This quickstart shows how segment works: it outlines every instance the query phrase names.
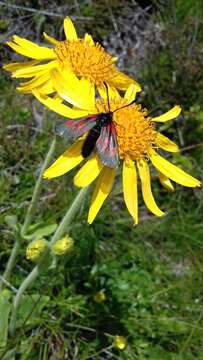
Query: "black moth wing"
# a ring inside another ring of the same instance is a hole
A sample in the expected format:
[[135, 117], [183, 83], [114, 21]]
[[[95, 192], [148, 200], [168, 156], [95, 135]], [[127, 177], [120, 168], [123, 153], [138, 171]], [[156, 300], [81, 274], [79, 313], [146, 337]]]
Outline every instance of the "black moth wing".
[[97, 149], [98, 155], [103, 165], [107, 166], [111, 168], [115, 168], [117, 167], [119, 162], [118, 147], [116, 135], [116, 130], [114, 125], [113, 122], [112, 122], [102, 127], [100, 135], [96, 143], [96, 147]]
[[57, 124], [55, 127], [55, 133], [60, 136], [64, 137], [68, 139], [76, 139], [84, 134], [94, 127], [96, 125], [97, 115], [88, 115], [90, 116], [74, 119], [66, 120], [65, 122]]

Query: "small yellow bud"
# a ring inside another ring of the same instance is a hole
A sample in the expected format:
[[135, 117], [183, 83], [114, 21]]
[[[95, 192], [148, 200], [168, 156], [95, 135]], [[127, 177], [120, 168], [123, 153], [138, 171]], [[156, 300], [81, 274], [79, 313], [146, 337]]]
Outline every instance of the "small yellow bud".
[[69, 252], [73, 249], [74, 244], [74, 240], [70, 237], [68, 235], [63, 238], [59, 240], [53, 245], [52, 250], [55, 255], [61, 255], [65, 254]]
[[127, 340], [122, 336], [117, 335], [114, 337], [114, 341], [113, 343], [115, 347], [116, 348], [120, 350], [124, 350], [127, 344]]
[[95, 302], [100, 303], [104, 302], [106, 299], [106, 297], [105, 290], [101, 290], [95, 293], [93, 298]]
[[29, 244], [26, 250], [26, 258], [29, 260], [37, 260], [47, 247], [48, 246], [48, 242], [45, 239], [41, 238], [43, 239], [34, 240]]

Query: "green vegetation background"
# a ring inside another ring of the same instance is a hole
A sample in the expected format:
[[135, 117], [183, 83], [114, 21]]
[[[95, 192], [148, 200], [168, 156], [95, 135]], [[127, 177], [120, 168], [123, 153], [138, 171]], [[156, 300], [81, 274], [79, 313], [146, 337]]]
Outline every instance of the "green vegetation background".
[[[203, 207], [202, 190], [187, 189], [176, 185], [176, 193], [167, 193], [159, 184], [153, 173], [153, 191], [158, 203], [168, 213], [165, 218], [159, 219], [148, 213], [140, 196], [140, 221], [138, 227], [134, 227], [123, 203], [121, 179], [117, 181], [117, 185], [92, 226], [86, 224], [89, 197], [70, 232], [75, 241], [75, 250], [71, 256], [60, 260], [55, 268], [48, 269], [29, 290], [20, 310], [17, 336], [8, 339], [7, 349], [8, 359], [36, 360], [57, 359], [121, 359], [182, 360], [203, 359], [202, 247], [203, 241]], [[162, 45], [149, 47], [142, 64], [138, 64], [136, 58], [131, 59], [130, 71], [145, 88], [139, 99], [157, 114], [177, 103], [183, 105], [183, 114], [178, 121], [161, 126], [160, 130], [176, 141], [182, 149], [182, 154], [173, 156], [173, 161], [198, 178], [202, 178], [203, 147], [203, 2], [199, 0], [153, 2], [153, 11], [148, 12], [147, 21], [153, 21], [154, 26], [161, 26]], [[0, 182], [1, 205], [0, 210], [1, 239], [0, 244], [0, 270], [3, 271], [14, 241], [13, 234], [5, 220], [7, 215], [16, 215], [21, 224], [39, 171], [53, 135], [53, 126], [58, 116], [44, 109], [29, 96], [18, 94], [14, 83], [5, 72], [1, 72], [0, 85], [0, 163], [1, 167]], [[81, 36], [87, 30], [100, 42], [115, 30], [112, 18], [116, 19], [132, 6], [132, 1], [70, 1], [68, 15], [83, 16], [84, 20], [74, 21]], [[72, 173], [50, 182], [44, 181], [43, 189], [34, 222], [46, 225], [59, 222], [77, 192], [72, 183]], [[13, 8], [1, 7], [2, 15], [0, 22], [1, 40], [5, 40], [18, 31], [19, 17], [22, 25], [29, 15], [33, 32], [29, 38], [34, 40], [37, 34], [39, 42], [43, 31], [51, 31], [51, 35], [62, 37], [62, 18], [52, 17]], [[16, 289], [33, 266], [25, 257], [26, 242], [23, 247], [12, 275], [12, 284]], [[25, 1], [15, 2], [11, 0], [10, 4], [52, 11], [63, 6], [62, 2]], [[127, 338], [127, 347], [121, 352], [112, 345], [114, 335], [121, 335]], [[94, 302], [93, 295], [101, 289], [105, 289], [106, 301], [100, 304]], [[10, 61], [12, 54], [2, 45], [3, 63]], [[66, 143], [58, 139], [56, 156], [65, 149]], [[127, 71], [130, 54], [126, 54], [124, 66]], [[91, 17], [92, 21], [86, 21], [84, 17]], [[9, 33], [11, 21], [14, 29]], [[36, 302], [36, 307], [30, 312]]]

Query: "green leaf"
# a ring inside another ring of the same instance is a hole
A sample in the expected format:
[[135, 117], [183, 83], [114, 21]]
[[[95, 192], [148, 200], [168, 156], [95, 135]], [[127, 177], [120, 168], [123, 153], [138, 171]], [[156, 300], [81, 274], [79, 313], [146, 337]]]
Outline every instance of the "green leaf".
[[37, 229], [37, 230], [30, 234], [24, 236], [25, 239], [30, 240], [39, 239], [44, 237], [47, 236], [51, 235], [56, 229], [57, 228], [57, 224], [55, 223]]
[[43, 227], [43, 223], [41, 220], [40, 222], [30, 225], [28, 229], [28, 234], [34, 233], [36, 230], [42, 227]]
[[18, 229], [17, 224], [18, 224], [18, 220], [16, 215], [9, 215], [5, 216], [5, 219], [4, 219], [9, 228], [14, 229], [12, 230], [16, 230]]
[[164, 318], [157, 321], [157, 322], [159, 330], [162, 331], [163, 329], [168, 332], [170, 332], [176, 334], [183, 333], [187, 331], [187, 324], [183, 321], [171, 318]]
[[196, 116], [197, 120], [203, 121], [203, 111], [202, 111], [198, 112], [198, 114]]
[[2, 359], [0, 360], [15, 360], [16, 349], [12, 349], [10, 350], [9, 350], [4, 354]]
[[18, 312], [16, 324], [16, 328], [19, 328], [25, 325], [34, 326], [37, 324], [41, 321], [40, 316], [40, 314], [43, 308], [48, 304], [49, 300], [49, 296], [37, 294], [34, 294], [30, 295], [25, 295], [22, 299]]
[[8, 331], [8, 324], [9, 314], [11, 309], [11, 305], [10, 301], [11, 293], [9, 290], [5, 289], [0, 294], [0, 349], [5, 347], [7, 343]]

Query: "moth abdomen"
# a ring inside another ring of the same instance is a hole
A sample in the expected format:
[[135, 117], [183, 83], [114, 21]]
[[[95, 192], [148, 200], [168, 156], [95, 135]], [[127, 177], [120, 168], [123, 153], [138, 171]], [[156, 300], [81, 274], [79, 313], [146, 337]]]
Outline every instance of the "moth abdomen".
[[100, 135], [101, 131], [101, 126], [97, 125], [94, 126], [89, 132], [86, 139], [85, 139], [84, 143], [82, 147], [82, 156], [85, 158], [89, 156], [92, 152], [94, 149], [96, 143]]

